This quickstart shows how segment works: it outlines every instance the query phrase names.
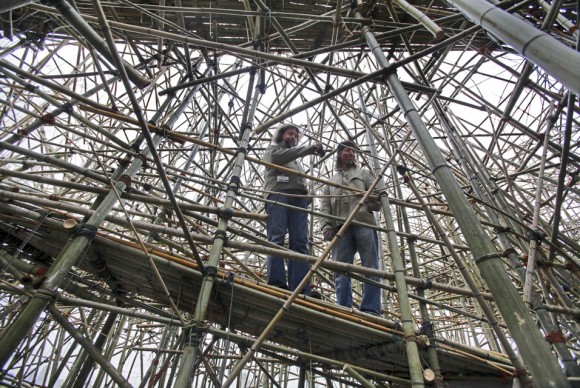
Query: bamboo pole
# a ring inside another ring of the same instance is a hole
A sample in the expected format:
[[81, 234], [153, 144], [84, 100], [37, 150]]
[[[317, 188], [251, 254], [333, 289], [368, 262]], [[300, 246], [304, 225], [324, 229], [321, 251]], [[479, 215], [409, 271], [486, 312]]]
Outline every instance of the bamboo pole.
[[[208, 267], [204, 276], [192, 320], [192, 325], [186, 329], [186, 339], [179, 371], [176, 378], [175, 386], [184, 388], [190, 384], [193, 366], [197, 356], [197, 352], [203, 335], [202, 322], [205, 318], [217, 269], [218, 262], [225, 243], [226, 232], [228, 224], [228, 218], [225, 214], [219, 218], [218, 228], [215, 233], [213, 243], [209, 254]], [[249, 138], [251, 134], [250, 128], [257, 105], [259, 91], [256, 87], [254, 97], [250, 98], [254, 81], [255, 74], [252, 73], [248, 87], [247, 100], [252, 101], [251, 106], [246, 105], [242, 122], [240, 147], [237, 152], [231, 180], [228, 186], [224, 208], [226, 212], [231, 208], [238, 191], [239, 181]]]
[[[471, 20], [501, 39], [526, 58], [540, 66], [576, 94], [580, 94], [580, 79], [578, 71], [580, 67], [580, 54], [566, 46], [551, 36], [519, 18], [502, 10], [494, 5], [482, 0], [445, 0], [450, 4], [457, 8]], [[559, 58], [555, 62], [554, 58]]]
[[445, 36], [445, 32], [432, 20], [426, 15], [415, 7], [410, 4], [405, 0], [394, 0], [395, 3], [411, 16], [418, 21], [434, 36], [436, 40], [440, 40]]
[[550, 109], [547, 113], [547, 122], [546, 129], [543, 135], [544, 137], [539, 176], [537, 180], [534, 211], [533, 216], [531, 238], [530, 238], [525, 281], [523, 288], [523, 299], [524, 303], [531, 304], [531, 297], [535, 263], [536, 263], [536, 251], [540, 242], [543, 239], [542, 234], [538, 227], [538, 223], [543, 186], [544, 170], [546, 162], [546, 158], [548, 149], [547, 145], [549, 136], [553, 121], [549, 119], [553, 112], [553, 105], [551, 105]]
[[[493, 245], [489, 240], [477, 217], [467, 202], [459, 186], [432, 137], [425, 126], [408, 96], [402, 87], [395, 72], [387, 75], [387, 82], [394, 96], [405, 115], [418, 142], [432, 170], [433, 174], [439, 183], [451, 209], [475, 257], [475, 261], [487, 282], [500, 311], [514, 338], [536, 382], [547, 386], [553, 384], [564, 386], [569, 386], [559, 366], [553, 357], [543, 338], [535, 327], [534, 323], [519, 296], [504, 271], [503, 266]], [[374, 40], [367, 26], [363, 26], [363, 31], [369, 41], [369, 45], [381, 67], [388, 68], [388, 61]]]
[[[405, 271], [404, 265], [398, 244], [395, 226], [392, 213], [390, 209], [390, 204], [386, 195], [379, 195], [382, 210], [387, 228], [387, 239], [390, 252], [391, 264], [395, 277], [395, 282], [401, 315], [401, 319], [404, 335], [410, 375], [412, 386], [423, 387], [423, 379], [422, 366], [416, 341], [414, 319], [409, 301], [407, 286], [404, 275]], [[378, 155], [374, 141], [374, 137], [369, 127], [367, 120], [362, 120], [366, 125], [366, 133], [371, 153], [374, 158], [374, 164], [373, 169], [378, 178], [377, 190], [380, 194], [386, 192], [386, 187], [381, 175], [386, 170], [379, 167]], [[362, 92], [359, 87], [359, 101], [363, 114], [367, 115], [366, 105], [362, 96]], [[360, 17], [360, 11], [354, 14]], [[401, 142], [406, 143], [406, 138]], [[391, 155], [391, 160], [395, 157]]]

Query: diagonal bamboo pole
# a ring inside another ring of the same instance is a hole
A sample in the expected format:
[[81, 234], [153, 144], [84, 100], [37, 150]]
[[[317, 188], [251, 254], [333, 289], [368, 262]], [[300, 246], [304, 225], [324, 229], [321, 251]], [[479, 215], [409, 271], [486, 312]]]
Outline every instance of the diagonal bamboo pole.
[[[405, 347], [407, 355], [412, 386], [423, 387], [423, 379], [422, 366], [416, 341], [414, 319], [409, 301], [407, 285], [404, 276], [405, 270], [403, 261], [397, 239], [395, 224], [386, 192], [386, 187], [382, 176], [386, 170], [379, 174], [380, 169], [377, 150], [375, 145], [374, 138], [367, 119], [368, 114], [361, 89], [357, 86], [359, 94], [359, 102], [362, 111], [365, 115], [363, 121], [365, 125], [367, 137], [374, 163], [373, 169], [379, 178], [377, 185], [377, 190], [380, 194], [379, 196], [386, 225], [387, 233], [387, 239], [389, 247], [392, 267], [395, 274], [395, 283], [397, 290], [397, 296], [401, 313], [401, 320], [405, 341]], [[400, 143], [404, 144], [405, 140]], [[357, 15], [361, 14], [357, 11]]]
[[[473, 210], [468, 203], [451, 170], [441, 153], [395, 73], [390, 72], [387, 76], [387, 82], [398, 104], [401, 108], [432, 170], [433, 174], [439, 183], [460, 228], [472, 251], [475, 261], [494, 296], [499, 309], [515, 340], [536, 382], [544, 386], [556, 385], [565, 387], [569, 384], [533, 321], [521, 299], [504, 270], [500, 257]], [[382, 68], [387, 68], [389, 64], [368, 26], [363, 26], [362, 29], [370, 49]], [[362, 19], [359, 11], [356, 16]]]
[[328, 256], [333, 248], [341, 237], [344, 232], [352, 222], [355, 216], [374, 190], [376, 186], [381, 179], [382, 175], [390, 165], [394, 157], [391, 157], [387, 162], [380, 173], [362, 197], [345, 222], [321, 255], [311, 267], [309, 271], [297, 287], [288, 298], [282, 307], [272, 319], [268, 326], [264, 329], [260, 335], [255, 341], [245, 355], [236, 364], [223, 386], [225, 388], [229, 387], [237, 377], [242, 370], [244, 366], [253, 356], [267, 338], [278, 323], [283, 317], [289, 307], [296, 299], [304, 287], [310, 280], [313, 275], [321, 266], [323, 262]]
[[[536, 28], [531, 24], [483, 0], [445, 0], [451, 5], [459, 9], [465, 16], [501, 39], [526, 58], [540, 66], [576, 94], [580, 94], [580, 54], [548, 34]], [[555, 62], [554, 58], [559, 58]]]

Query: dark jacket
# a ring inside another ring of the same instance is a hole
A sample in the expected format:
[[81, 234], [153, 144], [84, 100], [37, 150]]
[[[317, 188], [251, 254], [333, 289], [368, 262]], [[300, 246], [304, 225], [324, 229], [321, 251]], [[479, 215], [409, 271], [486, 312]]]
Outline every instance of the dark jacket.
[[[265, 152], [263, 160], [287, 168], [300, 172], [302, 172], [302, 169], [297, 161], [299, 158], [316, 153], [314, 146], [289, 147], [285, 141], [279, 143], [270, 145]], [[266, 167], [264, 181], [264, 190], [274, 192], [293, 192], [307, 194], [308, 192], [304, 178], [293, 174], [290, 174], [274, 168]]]

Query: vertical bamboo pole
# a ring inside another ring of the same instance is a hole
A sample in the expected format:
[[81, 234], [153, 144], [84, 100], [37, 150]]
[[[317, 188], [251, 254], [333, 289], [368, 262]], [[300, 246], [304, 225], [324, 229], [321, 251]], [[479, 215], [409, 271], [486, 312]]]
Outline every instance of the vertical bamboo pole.
[[[407, 286], [405, 279], [405, 270], [403, 261], [400, 253], [394, 220], [390, 207], [390, 202], [386, 193], [386, 187], [381, 175], [377, 175], [378, 182], [377, 187], [387, 230], [387, 238], [391, 255], [391, 263], [395, 277], [395, 285], [397, 289], [397, 295], [401, 312], [401, 320], [405, 341], [405, 347], [408, 361], [411, 380], [414, 387], [423, 387], [423, 375], [421, 361], [416, 340], [414, 318], [411, 309]], [[360, 86], [358, 86], [359, 102], [362, 110], [365, 115], [364, 120], [367, 135], [374, 163], [374, 173], [379, 174], [381, 169], [378, 160], [378, 155], [374, 141], [374, 137], [367, 121], [367, 112]], [[360, 16], [360, 11], [356, 13]]]
[[[534, 275], [534, 270], [536, 259], [536, 252], [538, 244], [543, 238], [542, 233], [538, 227], [538, 222], [540, 210], [543, 187], [544, 173], [548, 148], [548, 141], [550, 131], [553, 121], [548, 119], [546, 129], [543, 135], [544, 136], [543, 149], [541, 157], [540, 168], [539, 174], [537, 179], [535, 201], [532, 225], [532, 229], [528, 254], [528, 259], [523, 294], [523, 299], [525, 303], [530, 304], [531, 302], [532, 287]], [[553, 103], [550, 108], [550, 112], [553, 112]], [[548, 118], [552, 114], [548, 113]]]
[[[453, 129], [444, 116], [440, 116], [442, 122], [456, 154], [457, 158], [465, 173], [469, 178], [475, 194], [484, 203], [494, 203], [507, 214], [513, 214], [512, 208], [508, 204], [505, 198], [495, 182], [489, 179], [488, 175], [482, 167], [483, 165], [469, 149], [462, 138]], [[499, 243], [521, 282], [525, 280], [525, 270], [518, 257], [514, 248], [509, 239], [505, 230], [498, 230], [497, 235]], [[531, 307], [535, 312], [542, 327], [547, 333], [560, 332], [558, 327], [552, 320], [543, 306], [540, 296], [532, 289]], [[565, 367], [568, 374], [572, 376], [580, 376], [580, 369], [565, 343], [555, 342], [553, 346]], [[495, 211], [488, 206], [484, 206], [491, 222], [498, 225], [502, 224]], [[491, 199], [480, 186], [480, 183], [492, 195]]]
[[251, 108], [247, 106], [244, 112], [241, 135], [240, 147], [237, 152], [231, 180], [229, 184], [223, 208], [224, 215], [220, 216], [217, 229], [210, 252], [201, 287], [192, 320], [192, 325], [186, 329], [186, 335], [181, 364], [176, 378], [175, 387], [184, 388], [189, 385], [197, 351], [203, 335], [202, 325], [206, 315], [210, 297], [217, 270], [217, 266], [224, 246], [229, 218], [225, 215], [232, 207], [239, 188], [239, 181], [251, 132], [251, 125], [257, 105], [259, 89], [256, 87], [254, 97], [250, 98], [253, 88], [255, 76], [255, 72], [252, 72], [248, 88], [248, 96], [247, 101], [252, 101]]
[[[567, 387], [569, 384], [528, 312], [506, 273], [500, 258], [476, 215], [465, 197], [445, 160], [395, 73], [391, 73], [386, 76], [386, 80], [397, 102], [404, 114], [440, 186], [474, 256], [475, 261], [486, 280], [500, 310], [536, 382], [543, 386], [558, 386]], [[362, 30], [370, 49], [381, 66], [386, 67], [390, 65], [368, 26], [363, 26]], [[356, 12], [355, 16], [362, 20], [361, 12]]]

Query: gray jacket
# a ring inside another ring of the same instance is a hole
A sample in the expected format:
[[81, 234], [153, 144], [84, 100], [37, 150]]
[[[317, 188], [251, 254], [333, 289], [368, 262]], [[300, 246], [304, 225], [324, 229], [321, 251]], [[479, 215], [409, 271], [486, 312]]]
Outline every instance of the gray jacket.
[[[357, 195], [351, 195], [357, 193], [346, 189], [339, 188], [325, 184], [323, 191], [323, 196], [320, 209], [321, 213], [328, 214], [343, 218], [347, 218], [360, 200], [362, 195], [359, 191]], [[352, 187], [365, 191], [368, 189], [374, 180], [374, 177], [370, 171], [358, 168], [351, 168], [344, 171], [340, 171], [331, 177], [329, 181], [340, 185]], [[368, 199], [357, 214], [354, 220], [373, 225], [377, 225], [375, 218], [372, 212], [380, 210], [380, 201]], [[323, 221], [323, 228], [328, 225], [336, 227], [344, 222], [325, 218]]]
[[[297, 159], [315, 153], [315, 146], [288, 147], [287, 143], [283, 141], [279, 143], [270, 145], [265, 152], [263, 160], [283, 167], [301, 172], [303, 171]], [[266, 167], [264, 181], [264, 190], [274, 192], [293, 192], [307, 194], [308, 190], [303, 177], [287, 173], [271, 167]]]

